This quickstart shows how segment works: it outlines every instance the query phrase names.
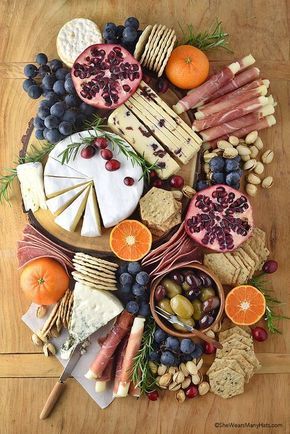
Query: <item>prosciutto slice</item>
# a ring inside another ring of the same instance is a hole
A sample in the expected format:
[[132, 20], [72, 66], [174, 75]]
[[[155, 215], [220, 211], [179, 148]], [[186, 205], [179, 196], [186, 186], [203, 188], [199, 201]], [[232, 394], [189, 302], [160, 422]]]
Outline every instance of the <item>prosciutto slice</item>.
[[113, 391], [114, 398], [117, 394], [120, 382], [120, 380], [122, 369], [124, 358], [128, 342], [129, 336], [129, 335], [123, 339], [118, 348], [118, 352], [116, 358], [116, 367], [114, 384]]
[[133, 359], [137, 354], [140, 348], [143, 334], [144, 330], [145, 318], [136, 317], [133, 323], [125, 353], [121, 371], [120, 376], [120, 380], [116, 397], [126, 397], [128, 394], [131, 381], [131, 375], [133, 364]]
[[192, 126], [195, 131], [201, 131], [227, 122], [241, 117], [252, 112], [256, 111], [262, 107], [268, 104], [273, 104], [274, 100], [270, 97], [260, 96], [262, 97], [255, 98], [249, 101], [244, 102], [231, 109], [227, 111], [215, 113], [203, 119], [197, 120], [194, 121]]
[[95, 378], [96, 379], [101, 377], [104, 371], [116, 349], [121, 341], [128, 332], [132, 325], [133, 321], [133, 316], [128, 312], [125, 309], [119, 316], [113, 327], [104, 342], [100, 350], [86, 375], [85, 374], [86, 378], [91, 379]]
[[242, 88], [240, 88], [233, 92], [223, 96], [218, 99], [199, 109], [195, 114], [196, 119], [202, 119], [215, 113], [228, 110], [244, 102], [260, 96], [265, 96], [267, 93], [267, 89], [265, 85], [260, 86], [253, 89], [248, 89], [247, 85]]
[[240, 118], [234, 120], [205, 130], [200, 133], [202, 137], [205, 141], [210, 141], [215, 139], [226, 134], [231, 134], [236, 131], [249, 126], [257, 122], [264, 117], [273, 114], [275, 110], [272, 105], [268, 105], [255, 112], [251, 113]]
[[180, 114], [203, 103], [210, 96], [220, 88], [231, 80], [240, 70], [240, 66], [239, 62], [234, 62], [228, 66], [224, 67], [220, 72], [212, 76], [205, 82], [194, 90], [191, 94], [187, 95], [178, 102], [173, 108], [176, 113]]

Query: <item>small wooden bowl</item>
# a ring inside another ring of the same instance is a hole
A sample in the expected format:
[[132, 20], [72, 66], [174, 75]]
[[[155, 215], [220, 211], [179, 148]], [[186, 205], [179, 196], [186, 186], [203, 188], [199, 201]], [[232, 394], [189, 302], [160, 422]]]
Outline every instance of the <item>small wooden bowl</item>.
[[217, 290], [220, 301], [220, 307], [217, 315], [215, 320], [210, 327], [201, 330], [203, 333], [211, 329], [220, 322], [224, 309], [225, 300], [223, 287], [219, 279], [208, 269], [202, 265], [198, 264], [190, 264], [190, 265], [179, 267], [180, 266], [173, 267], [170, 273], [166, 273], [155, 280], [151, 287], [150, 294], [150, 308], [154, 319], [158, 326], [168, 334], [180, 338], [192, 338], [196, 337], [196, 332], [180, 332], [171, 326], [167, 326], [166, 320], [162, 320], [159, 316], [155, 311], [155, 291], [161, 280], [173, 271], [178, 270], [191, 269], [200, 270], [206, 273], [213, 280], [216, 285]]

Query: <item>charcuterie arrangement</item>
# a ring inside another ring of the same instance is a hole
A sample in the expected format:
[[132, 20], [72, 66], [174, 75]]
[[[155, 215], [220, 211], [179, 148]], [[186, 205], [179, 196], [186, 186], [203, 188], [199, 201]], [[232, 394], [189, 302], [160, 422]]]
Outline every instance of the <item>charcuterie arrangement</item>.
[[9, 201], [11, 182], [18, 178], [23, 204], [28, 220], [17, 246], [21, 290], [33, 304], [38, 328], [33, 327], [32, 342], [47, 356], [55, 356], [68, 362], [42, 413], [42, 419], [48, 416], [65, 380], [90, 352], [90, 359], [81, 375], [87, 383], [94, 386], [92, 397], [109, 396], [108, 404], [113, 398], [146, 396], [153, 402], [171, 390], [179, 403], [211, 393], [225, 399], [233, 397], [252, 387], [251, 379], [261, 365], [254, 343], [265, 341], [269, 334], [280, 333], [278, 320], [286, 319], [272, 290], [270, 274], [276, 272], [278, 264], [271, 256], [264, 227], [256, 227], [254, 196], [273, 187], [271, 163], [275, 155], [269, 143], [263, 143], [260, 131], [275, 125], [275, 96], [271, 96], [270, 83], [260, 70], [252, 53], [233, 59], [228, 65], [210, 66], [207, 51], [228, 48], [228, 37], [219, 21], [208, 31], [197, 33], [190, 25], [183, 33], [183, 40], [179, 39], [178, 31], [161, 24], [150, 24], [141, 29], [137, 18], [129, 17], [122, 26], [109, 22], [102, 29], [93, 21], [83, 18], [74, 19], [64, 24], [56, 37], [56, 59], [50, 59], [43, 53], [36, 54], [35, 63], [25, 65], [23, 87], [28, 97], [35, 99], [35, 115], [24, 137], [17, 164], [1, 176], [0, 199]]

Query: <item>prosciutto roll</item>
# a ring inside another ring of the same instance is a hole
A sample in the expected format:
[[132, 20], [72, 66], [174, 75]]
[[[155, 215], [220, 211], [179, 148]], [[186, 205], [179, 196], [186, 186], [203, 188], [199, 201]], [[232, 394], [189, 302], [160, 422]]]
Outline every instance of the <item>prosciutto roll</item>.
[[96, 380], [95, 387], [95, 391], [98, 393], [103, 392], [107, 389], [106, 388], [107, 383], [113, 379], [114, 362], [115, 358], [113, 354], [109, 360], [109, 361], [100, 378]]
[[191, 94], [187, 95], [178, 102], [173, 108], [176, 113], [180, 114], [190, 109], [195, 107], [199, 104], [203, 103], [210, 96], [220, 88], [230, 81], [240, 70], [240, 66], [239, 62], [235, 62], [224, 68], [218, 73], [212, 76], [205, 82], [194, 90]]
[[132, 324], [133, 320], [133, 316], [128, 312], [125, 309], [119, 316], [117, 320], [112, 329], [105, 340], [100, 350], [86, 375], [85, 374], [86, 378], [91, 379], [96, 379], [101, 377], [104, 371], [116, 349], [119, 344], [129, 330]]
[[255, 112], [251, 113], [240, 118], [205, 130], [199, 133], [205, 141], [210, 141], [222, 136], [226, 134], [231, 134], [236, 131], [246, 127], [255, 123], [264, 117], [270, 115], [274, 113], [274, 108], [271, 104], [263, 107], [259, 110]]
[[116, 357], [116, 367], [114, 384], [113, 391], [113, 396], [116, 397], [118, 390], [120, 382], [120, 378], [121, 376], [123, 363], [127, 346], [128, 342], [129, 335], [123, 339], [118, 348], [118, 353]]

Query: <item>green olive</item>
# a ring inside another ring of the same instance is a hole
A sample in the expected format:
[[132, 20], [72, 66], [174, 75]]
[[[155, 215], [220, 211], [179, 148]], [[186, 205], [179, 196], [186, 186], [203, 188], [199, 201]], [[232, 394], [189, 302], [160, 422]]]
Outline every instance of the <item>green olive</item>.
[[192, 301], [192, 305], [194, 310], [192, 317], [193, 315], [194, 320], [198, 321], [202, 317], [203, 311], [203, 306], [201, 301], [197, 299], [196, 299]]
[[171, 307], [175, 314], [183, 318], [188, 319], [192, 316], [194, 311], [193, 307], [191, 303], [187, 298], [182, 295], [178, 294], [171, 299], [170, 302]]
[[172, 309], [170, 304], [170, 300], [167, 298], [165, 298], [163, 299], [158, 302], [158, 306], [167, 312], [171, 314], [175, 314], [174, 313]]
[[[192, 317], [187, 319], [178, 316], [178, 319], [184, 323], [193, 327], [195, 326], [195, 322], [193, 318]], [[183, 332], [187, 332], [187, 330], [183, 327], [177, 324], [173, 324], [174, 328], [179, 331]]]
[[185, 280], [182, 284], [182, 288], [184, 291], [188, 291], [191, 287]]
[[201, 291], [200, 300], [203, 302], [214, 296], [215, 296], [215, 290], [213, 288], [207, 287], [209, 288], [202, 288]]
[[178, 294], [180, 294], [182, 293], [182, 289], [180, 285], [179, 285], [174, 281], [170, 279], [166, 278], [167, 279], [162, 280], [161, 285], [163, 285], [165, 287], [166, 291], [166, 295], [170, 298], [172, 298]]

